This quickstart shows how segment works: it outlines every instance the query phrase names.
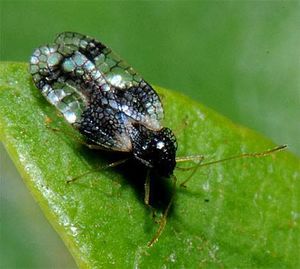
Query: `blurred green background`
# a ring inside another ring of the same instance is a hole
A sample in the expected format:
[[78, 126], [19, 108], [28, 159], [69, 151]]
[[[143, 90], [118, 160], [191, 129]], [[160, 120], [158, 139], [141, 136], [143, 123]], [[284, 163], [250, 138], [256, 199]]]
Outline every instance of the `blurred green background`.
[[[247, 126], [271, 138], [278, 144], [288, 143], [291, 151], [300, 156], [300, 49], [300, 1], [286, 1], [216, 2], [178, 1], [172, 2], [142, 1], [58, 1], [0, 1], [0, 60], [5, 61], [28, 61], [33, 49], [38, 46], [52, 42], [56, 34], [66, 30], [85, 33], [93, 36], [112, 48], [125, 59], [150, 83], [182, 92], [223, 114], [240, 124]], [[39, 210], [26, 193], [14, 168], [9, 162], [2, 146], [0, 150], [1, 158], [1, 244], [1, 263], [7, 268], [71, 268], [75, 267], [71, 258], [56, 235], [50, 236], [52, 229], [42, 216], [38, 216]], [[12, 189], [11, 184], [18, 187]], [[35, 213], [29, 213], [35, 208]], [[16, 183], [5, 182], [9, 180]]]

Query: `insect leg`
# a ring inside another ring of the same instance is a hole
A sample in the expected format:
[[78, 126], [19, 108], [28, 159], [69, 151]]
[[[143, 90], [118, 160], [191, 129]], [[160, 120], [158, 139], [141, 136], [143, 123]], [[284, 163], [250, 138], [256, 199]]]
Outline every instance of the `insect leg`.
[[173, 193], [171, 198], [160, 220], [158, 229], [153, 238], [149, 241], [147, 245], [148, 247], [152, 247], [158, 240], [162, 233], [166, 225], [167, 221], [167, 217], [170, 209], [175, 197], [176, 189], [176, 184], [177, 180], [175, 176], [174, 175], [172, 176], [173, 182]]
[[84, 176], [85, 176], [91, 173], [97, 172], [101, 170], [105, 170], [106, 169], [115, 167], [124, 163], [130, 159], [131, 158], [125, 158], [127, 159], [122, 159], [118, 161], [102, 166], [91, 170], [78, 176], [71, 178], [73, 179], [67, 180], [67, 183], [72, 183]]
[[193, 170], [191, 174], [189, 175], [187, 179], [183, 181], [180, 185], [180, 187], [186, 187], [186, 185], [185, 185], [193, 176], [197, 171], [199, 167], [200, 167], [203, 160], [204, 160], [204, 156], [200, 155], [196, 155], [194, 156], [177, 157], [176, 159], [176, 163], [182, 162], [197, 161], [199, 162], [194, 166], [190, 167], [176, 167], [177, 169], [185, 171]]
[[145, 204], [148, 206], [149, 206], [150, 192], [150, 170], [148, 170], [147, 173], [145, 182], [144, 187], [145, 194], [144, 199]]
[[151, 211], [152, 215], [152, 218], [155, 219], [156, 215], [155, 210], [150, 204], [150, 184], [151, 180], [150, 175], [150, 170], [148, 170], [147, 173], [145, 182], [144, 187], [145, 196], [144, 197], [144, 202]]

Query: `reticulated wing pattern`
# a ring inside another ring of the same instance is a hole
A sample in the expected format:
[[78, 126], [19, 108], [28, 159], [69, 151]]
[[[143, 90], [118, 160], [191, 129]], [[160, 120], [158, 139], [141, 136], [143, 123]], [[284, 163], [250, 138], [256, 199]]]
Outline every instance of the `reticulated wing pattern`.
[[119, 94], [118, 100], [120, 100], [121, 105], [120, 109], [128, 116], [136, 122], [140, 123], [144, 125], [150, 129], [157, 130], [161, 128], [160, 122], [163, 117], [163, 109], [159, 97], [152, 87], [143, 80], [136, 86], [131, 87], [125, 91], [120, 93]]
[[159, 97], [150, 85], [145, 82], [131, 67], [111, 50], [100, 42], [90, 37], [70, 32], [66, 32], [59, 35], [53, 44], [41, 47], [35, 50], [30, 61], [30, 70], [35, 84], [50, 103], [56, 106], [66, 119], [70, 123], [80, 130], [88, 139], [94, 143], [114, 150], [129, 151], [131, 146], [129, 141], [128, 128], [136, 122], [154, 130], [160, 129], [160, 121], [163, 116], [163, 109]]
[[122, 112], [119, 112], [112, 108], [108, 106], [103, 107], [99, 105], [98, 99], [93, 99], [88, 108], [84, 112], [79, 126], [78, 127], [80, 131], [88, 140], [90, 142], [94, 144], [100, 145], [107, 149], [112, 150], [119, 151], [130, 152], [132, 148], [131, 141], [129, 137], [126, 129], [127, 119]]

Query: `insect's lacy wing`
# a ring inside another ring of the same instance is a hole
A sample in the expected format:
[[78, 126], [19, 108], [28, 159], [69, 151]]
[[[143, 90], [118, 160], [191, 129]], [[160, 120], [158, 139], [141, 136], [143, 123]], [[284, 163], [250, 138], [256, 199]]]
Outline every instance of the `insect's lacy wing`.
[[[69, 50], [79, 51], [82, 56], [71, 56], [71, 62], [76, 62], [76, 58], [82, 58], [86, 57], [86, 61], [91, 63], [86, 65], [91, 70], [86, 77], [85, 85], [82, 86], [82, 91], [86, 96], [86, 90], [91, 88], [93, 92], [98, 91], [101, 96], [105, 92], [115, 92], [114, 101], [118, 102], [118, 109], [122, 111], [134, 121], [142, 124], [152, 129], [160, 129], [160, 122], [163, 117], [163, 109], [159, 97], [152, 87], [148, 84], [123, 60], [109, 48], [104, 45], [100, 42], [91, 37], [76, 33], [68, 32], [64, 32], [57, 37], [55, 42]], [[66, 63], [66, 67], [73, 64]]]
[[78, 51], [85, 55], [88, 59], [92, 61], [98, 56], [99, 56], [106, 47], [105, 45], [91, 37], [77, 33], [71, 32], [63, 32], [56, 37], [55, 42], [57, 44], [72, 51]]
[[[73, 124], [80, 123], [83, 112], [88, 108], [91, 96], [97, 94], [97, 99], [107, 103], [98, 105], [110, 107], [116, 111], [122, 112], [133, 122], [138, 122], [152, 129], [160, 129], [160, 121], [163, 116], [163, 111], [161, 103], [158, 96], [154, 90], [136, 74], [136, 72], [108, 48], [99, 42], [89, 37], [74, 33], [67, 32], [59, 35], [54, 44], [41, 47], [35, 50], [30, 60], [30, 70], [35, 84], [41, 91], [48, 101], [57, 107], [69, 123]], [[104, 98], [106, 94], [110, 96], [109, 98]]]
[[77, 82], [66, 76], [61, 67], [61, 63], [65, 58], [65, 54], [71, 54], [72, 52], [64, 50], [62, 53], [60, 46], [53, 44], [37, 48], [34, 52], [30, 60], [30, 72], [36, 87], [40, 89], [45, 98], [59, 110], [64, 116], [68, 122], [72, 124], [79, 119], [86, 106], [87, 102], [86, 98], [81, 93], [78, 89]]
[[90, 38], [85, 38], [81, 35], [73, 33], [63, 33], [56, 38], [56, 43], [38, 48], [34, 52], [30, 60], [30, 70], [35, 84], [50, 103], [54, 105], [64, 116], [69, 123], [73, 124], [80, 121], [80, 116], [88, 105], [90, 93], [96, 88], [97, 90], [100, 86], [104, 87], [107, 83], [104, 77], [99, 70], [97, 70], [94, 64], [88, 57], [92, 58], [97, 56], [104, 47], [102, 44]]
[[55, 43], [62, 47], [66, 50], [77, 51], [84, 55], [84, 56], [94, 64], [96, 69], [104, 76], [108, 85], [105, 85], [105, 91], [111, 86], [121, 89], [126, 89], [134, 85], [136, 85], [141, 81], [141, 77], [123, 60], [109, 48], [97, 40], [91, 37], [77, 33], [69, 32], [63, 32], [56, 37]]
[[151, 129], [155, 130], [159, 130], [161, 127], [161, 121], [163, 117], [163, 108], [160, 99], [158, 95], [151, 86], [142, 80], [138, 85], [131, 87], [125, 91], [117, 93], [119, 94], [118, 99], [120, 103], [121, 111], [122, 111], [135, 122], [143, 125]]
[[127, 119], [122, 112], [117, 111], [108, 106], [99, 106], [98, 100], [95, 99], [84, 112], [82, 115], [80, 124], [78, 126], [79, 131], [83, 134], [86, 139], [93, 144], [99, 145], [105, 149], [115, 151], [129, 152], [132, 150], [132, 146], [130, 138], [126, 129]]

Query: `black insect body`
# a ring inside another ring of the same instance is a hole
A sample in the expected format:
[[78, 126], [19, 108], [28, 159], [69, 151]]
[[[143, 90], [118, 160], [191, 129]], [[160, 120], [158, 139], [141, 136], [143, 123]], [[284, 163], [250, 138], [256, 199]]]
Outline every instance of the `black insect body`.
[[59, 35], [53, 44], [41, 47], [35, 50], [30, 61], [30, 70], [35, 84], [50, 103], [54, 105], [64, 115], [65, 119], [75, 127], [86, 139], [89, 144], [108, 150], [132, 153], [137, 160], [160, 175], [167, 177], [173, 174], [176, 163], [175, 159], [177, 146], [176, 139], [171, 130], [160, 125], [163, 117], [163, 108], [159, 97], [152, 87], [146, 82], [129, 66], [108, 48], [93, 38], [76, 33], [66, 32]]
[[[66, 32], [59, 35], [53, 44], [41, 47], [35, 50], [30, 60], [30, 70], [35, 84], [41, 91], [45, 98], [61, 112], [67, 121], [83, 135], [89, 147], [93, 148], [130, 153], [134, 158], [150, 170], [164, 177], [173, 177], [175, 190], [176, 179], [173, 173], [176, 163], [196, 160], [200, 161], [196, 168], [200, 167], [202, 155], [176, 158], [177, 142], [172, 130], [161, 126], [161, 121], [163, 117], [163, 108], [159, 97], [152, 87], [139, 76], [134, 70], [107, 47], [93, 38], [76, 33]], [[247, 153], [201, 164], [203, 166], [246, 157], [262, 157], [287, 148], [283, 145], [260, 153]], [[152, 246], [157, 240], [162, 232], [166, 223], [166, 218], [174, 197], [174, 193], [161, 219], [158, 231], [148, 245]], [[147, 176], [145, 186], [145, 203], [149, 205], [149, 194], [150, 190], [149, 183], [151, 177]], [[183, 187], [190, 177], [181, 183]]]

